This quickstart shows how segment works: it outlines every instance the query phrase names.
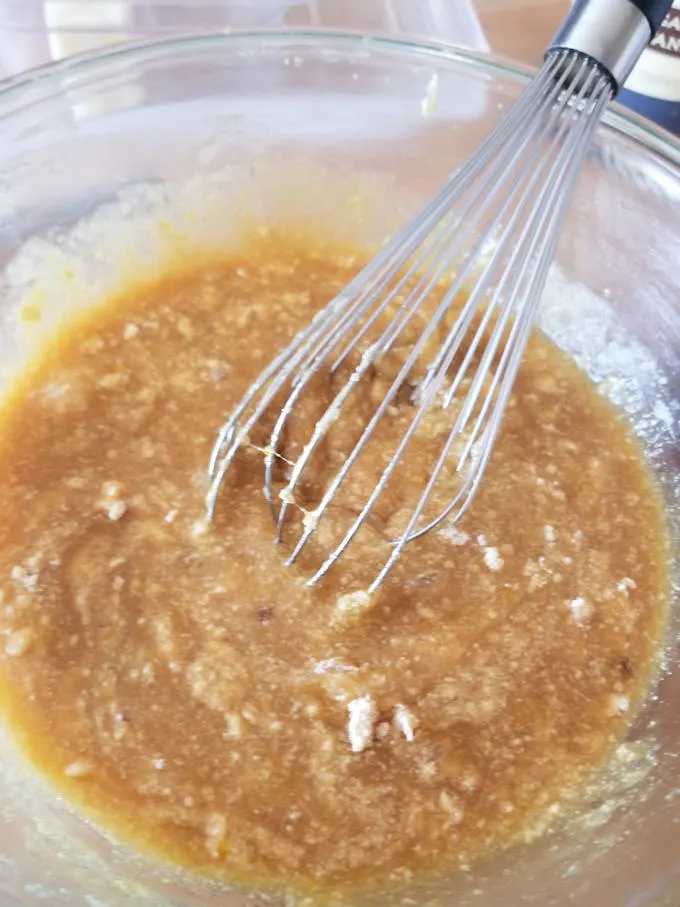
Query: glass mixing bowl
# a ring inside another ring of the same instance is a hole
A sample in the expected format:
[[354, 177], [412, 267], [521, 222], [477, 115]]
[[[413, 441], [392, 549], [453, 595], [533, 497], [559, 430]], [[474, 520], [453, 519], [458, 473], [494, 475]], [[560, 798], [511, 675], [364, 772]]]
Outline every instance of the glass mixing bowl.
[[[529, 76], [504, 64], [447, 47], [345, 34], [258, 32], [170, 40], [83, 56], [20, 78], [0, 90], [0, 364], [5, 375], [17, 368], [40, 337], [66, 315], [139, 276], [169, 266], [186, 247], [196, 254], [236, 242], [245, 222], [312, 220], [330, 233], [368, 243], [379, 242], [454, 169], [518, 95]], [[626, 410], [644, 440], [665, 491], [673, 534], [677, 538], [676, 492], [679, 484], [680, 294], [680, 146], [625, 113], [610, 113], [585, 161], [542, 310], [542, 324]], [[442, 884], [409, 892], [410, 904], [549, 907], [679, 907], [680, 889], [680, 661], [674, 624], [659, 685], [579, 821], [480, 864]], [[106, 907], [258, 903], [238, 892], [219, 890], [127, 851], [74, 814], [25, 767], [4, 731], [0, 747], [0, 904]], [[17, 307], [28, 304], [36, 321], [16, 319]]]

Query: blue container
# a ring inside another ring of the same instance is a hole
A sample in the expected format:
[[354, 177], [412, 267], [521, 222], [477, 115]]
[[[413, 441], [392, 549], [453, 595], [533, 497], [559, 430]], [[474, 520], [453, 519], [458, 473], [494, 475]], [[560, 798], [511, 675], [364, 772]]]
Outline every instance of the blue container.
[[674, 0], [673, 5], [657, 33], [640, 59], [617, 98], [620, 103], [648, 118], [674, 134], [680, 135], [680, 0]]

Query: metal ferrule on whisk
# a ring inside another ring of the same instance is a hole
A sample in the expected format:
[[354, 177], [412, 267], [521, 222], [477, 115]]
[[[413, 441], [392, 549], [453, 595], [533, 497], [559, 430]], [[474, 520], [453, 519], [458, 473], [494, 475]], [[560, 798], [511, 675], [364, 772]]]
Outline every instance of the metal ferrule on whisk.
[[613, 84], [615, 92], [619, 90], [632, 70], [638, 58], [650, 40], [660, 21], [653, 6], [645, 11], [632, 0], [577, 0], [546, 52], [546, 59], [553, 57], [561, 51], [572, 51], [595, 62], [605, 71]]

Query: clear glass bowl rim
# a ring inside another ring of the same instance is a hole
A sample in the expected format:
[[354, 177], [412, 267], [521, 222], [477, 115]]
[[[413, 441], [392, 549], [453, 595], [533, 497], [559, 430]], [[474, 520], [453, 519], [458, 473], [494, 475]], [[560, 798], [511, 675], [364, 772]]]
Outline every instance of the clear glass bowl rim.
[[[185, 52], [224, 48], [225, 52], [260, 48], [267, 50], [284, 49], [293, 46], [297, 49], [332, 50], [348, 56], [355, 53], [391, 54], [420, 64], [457, 63], [470, 72], [516, 85], [519, 91], [527, 85], [532, 75], [531, 68], [487, 54], [440, 42], [365, 34], [360, 32], [313, 29], [249, 29], [160, 38], [132, 42], [85, 52], [41, 67], [0, 82], [0, 117], [6, 105], [8, 119], [20, 116], [29, 103], [44, 92], [46, 97], [69, 90], [63, 80], [77, 77], [83, 81], [101, 74], [102, 68], [160, 59], [171, 60]], [[666, 161], [680, 184], [680, 140], [625, 109], [615, 105], [608, 109], [603, 119], [603, 129], [631, 143], [641, 157], [650, 152]], [[654, 903], [664, 903], [667, 892], [673, 897], [673, 880], [661, 879], [662, 889], [651, 893]]]
[[[471, 69], [525, 86], [534, 74], [531, 68], [492, 55], [440, 42], [368, 34], [360, 32], [322, 29], [257, 28], [204, 33], [136, 41], [80, 53], [26, 72], [0, 82], [0, 104], [11, 101], [14, 112], [21, 112], [22, 96], [41, 88], [48, 89], [64, 76], [86, 76], [103, 64], [133, 62], [136, 57], [141, 60], [162, 56], [172, 57], [174, 51], [212, 47], [221, 43], [231, 50], [243, 44], [251, 49], [255, 43], [270, 48], [293, 45], [315, 49], [333, 49], [348, 52], [395, 52], [421, 60], [429, 58], [434, 62], [438, 59], [462, 63]], [[680, 139], [648, 122], [641, 117], [616, 104], [608, 109], [603, 118], [603, 125], [666, 159], [674, 167], [680, 168]]]

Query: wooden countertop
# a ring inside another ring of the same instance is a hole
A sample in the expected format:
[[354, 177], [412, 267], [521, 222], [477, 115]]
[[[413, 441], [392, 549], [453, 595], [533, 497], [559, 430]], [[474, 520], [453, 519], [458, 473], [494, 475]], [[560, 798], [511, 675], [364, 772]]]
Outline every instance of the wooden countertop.
[[541, 62], [544, 48], [554, 35], [569, 8], [568, 0], [476, 0], [475, 5], [481, 24], [493, 53], [531, 65], [537, 65]]

